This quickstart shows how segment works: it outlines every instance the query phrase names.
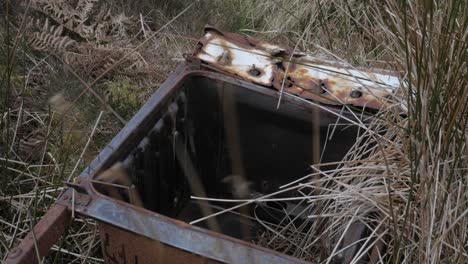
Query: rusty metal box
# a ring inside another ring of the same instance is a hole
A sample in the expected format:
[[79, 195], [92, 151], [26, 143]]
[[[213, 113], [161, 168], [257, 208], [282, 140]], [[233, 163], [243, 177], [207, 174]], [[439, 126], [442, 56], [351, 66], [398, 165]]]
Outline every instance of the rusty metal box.
[[[326, 142], [329, 126], [338, 122], [338, 116], [353, 119], [357, 116], [334, 106], [311, 104], [302, 98], [241, 79], [231, 74], [221, 73], [199, 60], [189, 60], [178, 67], [140, 110], [57, 200], [57, 204], [35, 227], [36, 240], [40, 243], [38, 252], [44, 256], [66, 227], [71, 208], [81, 216], [98, 220], [102, 249], [106, 263], [209, 263], [214, 262], [237, 263], [302, 263], [303, 261], [259, 246], [249, 242], [261, 228], [252, 221], [244, 221], [238, 214], [226, 213], [212, 218], [218, 223], [217, 233], [203, 221], [193, 225], [188, 223], [205, 215], [202, 207], [189, 198], [193, 194], [228, 199], [238, 197], [236, 185], [226, 180], [242, 174], [248, 195], [272, 193], [280, 186], [308, 174], [314, 158], [326, 163], [341, 160], [353, 143], [357, 132], [355, 127], [337, 131], [333, 141]], [[141, 206], [133, 202], [129, 190], [118, 190], [121, 200], [110, 197], [109, 189], [99, 182], [95, 177], [120, 162], [129, 176], [141, 201]], [[33, 242], [25, 238], [16, 253], [9, 256], [8, 263], [37, 260]], [[325, 143], [327, 151], [322, 153]], [[320, 157], [313, 156], [320, 152]], [[247, 213], [252, 211], [247, 206]]]
[[[135, 124], [133, 119], [128, 125], [97, 158], [100, 164], [91, 164], [82, 179], [96, 174], [95, 168], [106, 168], [118, 161], [122, 162], [136, 186], [146, 210], [104, 196], [99, 190], [105, 193], [105, 188], [99, 188], [99, 184], [90, 185], [86, 188], [92, 201], [83, 208], [84, 214], [101, 222], [101, 236], [104, 255], [108, 263], [123, 263], [138, 259], [138, 263], [161, 258], [161, 263], [176, 261], [170, 252], [180, 257], [190, 255], [190, 262], [214, 260], [230, 263], [284, 263], [300, 261], [234, 238], [241, 239], [243, 219], [235, 214], [227, 213], [214, 218], [220, 226], [220, 233], [209, 231], [204, 222], [192, 227], [186, 223], [203, 216], [196, 203], [190, 200], [190, 195], [199, 192], [217, 198], [235, 198], [232, 184], [223, 180], [241, 169], [250, 186], [249, 191], [265, 194], [271, 193], [281, 185], [297, 179], [309, 173], [309, 165], [312, 161], [313, 141], [312, 107], [292, 96], [284, 96], [280, 109], [276, 109], [278, 92], [210, 71], [192, 71], [181, 65], [182, 74], [177, 73], [166, 82], [170, 89], [161, 88], [136, 117], [146, 117]], [[353, 142], [348, 138], [354, 138], [356, 131], [351, 128], [338, 133], [337, 140], [328, 143], [327, 150], [322, 158], [323, 162], [339, 161]], [[337, 118], [333, 114], [318, 110], [320, 114], [320, 133], [326, 135], [329, 124], [335, 123]], [[227, 142], [227, 128], [234, 130], [240, 143], [238, 150]], [[251, 236], [260, 228], [251, 222], [247, 227]], [[150, 239], [163, 242], [163, 249], [158, 253], [156, 243]], [[237, 169], [232, 156], [241, 156]], [[321, 145], [325, 144], [326, 137], [322, 136]], [[185, 258], [180, 263], [188, 263]]]

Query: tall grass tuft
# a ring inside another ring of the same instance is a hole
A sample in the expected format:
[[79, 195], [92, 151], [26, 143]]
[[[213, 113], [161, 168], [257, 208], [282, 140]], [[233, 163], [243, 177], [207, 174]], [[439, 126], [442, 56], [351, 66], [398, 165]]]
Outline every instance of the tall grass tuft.
[[396, 69], [400, 71], [405, 84], [405, 99], [408, 106], [408, 114], [403, 124], [401, 139], [401, 150], [409, 164], [408, 171], [404, 173], [411, 179], [407, 192], [408, 199], [400, 210], [401, 218], [392, 220], [399, 223], [394, 231], [392, 260], [396, 262], [403, 260], [408, 263], [417, 262], [436, 262], [463, 263], [468, 257], [467, 252], [468, 200], [467, 179], [468, 171], [467, 141], [468, 123], [467, 51], [468, 21], [466, 1], [447, 1], [389, 1], [381, 6], [374, 4], [372, 8], [377, 25], [385, 32], [385, 40], [393, 54]]
[[[313, 166], [321, 174], [321, 178], [313, 184], [304, 184], [298, 188], [308, 201], [320, 202], [322, 206], [313, 209], [309, 217], [314, 218], [309, 229], [296, 227], [292, 232], [290, 220], [286, 226], [275, 230], [266, 245], [292, 254], [298, 257], [325, 263], [348, 260], [357, 264], [374, 244], [383, 243], [385, 248], [378, 257], [380, 263], [465, 263], [468, 258], [468, 188], [468, 150], [467, 145], [468, 126], [467, 52], [468, 20], [466, 1], [403, 1], [392, 0], [355, 2], [332, 1], [340, 15], [348, 15], [347, 21], [355, 26], [353, 30], [379, 44], [391, 59], [386, 65], [400, 74], [402, 86], [397, 95], [401, 105], [378, 112], [378, 118], [367, 127], [338, 169], [333, 171], [321, 171], [318, 166]], [[341, 248], [344, 242], [343, 235], [356, 222], [365, 224], [370, 230], [369, 238], [362, 242], [356, 256], [346, 259], [346, 250]], [[309, 195], [318, 190], [320, 195]], [[324, 13], [330, 18], [334, 14]], [[277, 1], [269, 1], [273, 6]], [[296, 9], [287, 9], [292, 13]], [[285, 251], [285, 243], [289, 245]]]
[[[257, 14], [257, 26], [243, 31], [279, 40], [284, 37], [306, 50], [316, 50], [335, 59], [360, 65], [380, 65], [399, 74], [402, 86], [394, 95], [397, 104], [379, 112], [370, 124], [356, 123], [362, 130], [354, 146], [335, 170], [322, 171], [320, 164], [313, 164], [314, 173], [304, 178], [309, 180], [284, 186], [297, 191], [295, 195], [305, 197], [301, 204], [307, 208], [301, 214], [309, 220], [299, 225], [287, 216], [279, 226], [273, 226], [256, 219], [268, 230], [259, 237], [259, 243], [275, 250], [317, 263], [360, 263], [371, 258], [380, 263], [465, 263], [468, 258], [468, 150], [467, 146], [468, 124], [467, 54], [468, 18], [466, 1], [453, 0], [445, 1], [340, 1], [282, 1], [273, 0], [257, 3], [251, 12]], [[364, 225], [368, 231], [364, 238], [352, 245], [344, 235]], [[372, 252], [374, 245], [380, 245], [380, 250]]]

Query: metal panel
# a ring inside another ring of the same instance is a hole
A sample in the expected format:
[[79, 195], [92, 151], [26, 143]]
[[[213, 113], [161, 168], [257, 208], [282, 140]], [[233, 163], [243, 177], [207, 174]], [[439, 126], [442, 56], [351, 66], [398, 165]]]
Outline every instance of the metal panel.
[[[134, 236], [139, 236], [157, 240], [165, 244], [184, 250], [215, 260], [228, 263], [308, 263], [298, 259], [290, 257], [268, 249], [201, 228], [145, 210], [123, 202], [114, 200], [96, 193], [93, 198], [90, 204], [86, 206], [79, 205], [75, 205], [76, 212], [82, 215], [96, 219], [101, 223], [108, 223], [127, 231], [132, 232]], [[83, 182], [84, 184], [89, 186], [89, 182]]]
[[220, 263], [189, 252], [165, 245], [156, 240], [152, 240], [145, 237], [136, 235], [127, 231], [104, 224], [100, 224], [100, 235], [103, 254], [105, 262], [111, 264], [117, 263], [140, 264], [165, 263], [182, 264], [192, 263], [195, 264], [203, 264]]
[[391, 105], [390, 95], [401, 85], [395, 72], [373, 69], [360, 69], [335, 62], [320, 60], [289, 48], [285, 48], [241, 35], [219, 31], [207, 26], [205, 35], [200, 41], [199, 47], [194, 53], [194, 57], [217, 69], [240, 77], [247, 80], [308, 99], [331, 105], [351, 105], [376, 109], [380, 109]]
[[[155, 213], [102, 195], [96, 191], [89, 181], [96, 172], [125, 156], [130, 145], [136, 145], [142, 133], [149, 130], [149, 124], [153, 124], [161, 114], [161, 107], [173, 93], [184, 79], [193, 76], [201, 76], [238, 85], [245, 89], [251, 89], [278, 98], [278, 92], [265, 88], [228, 76], [217, 73], [202, 71], [195, 71], [185, 68], [187, 71], [181, 71], [179, 75], [169, 79], [142, 108], [128, 124], [100, 154], [76, 181], [82, 188], [86, 190], [91, 198], [91, 202], [84, 196], [75, 194], [75, 210], [82, 215], [96, 219], [100, 222], [109, 224], [131, 232], [137, 235], [161, 241], [165, 244], [216, 260], [229, 263], [306, 263], [300, 260], [236, 239], [187, 224]], [[311, 107], [290, 96], [286, 96], [285, 102], [293, 101], [299, 105], [303, 105], [305, 111]], [[70, 205], [71, 199], [60, 199], [59, 203]], [[80, 201], [83, 196], [84, 202]]]

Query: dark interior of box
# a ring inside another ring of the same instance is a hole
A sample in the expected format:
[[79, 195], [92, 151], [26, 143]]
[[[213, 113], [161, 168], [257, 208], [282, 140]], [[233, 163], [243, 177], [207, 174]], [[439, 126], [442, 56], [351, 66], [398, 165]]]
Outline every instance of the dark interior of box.
[[[321, 111], [319, 121], [313, 119], [313, 109], [285, 96], [277, 110], [277, 97], [233, 84], [201, 77], [192, 77], [186, 79], [181, 88], [165, 107], [162, 116], [131, 153], [128, 157], [122, 159], [142, 199], [145, 208], [174, 218], [189, 222], [203, 216], [197, 202], [190, 199], [190, 195], [201, 194], [214, 198], [238, 198], [235, 186], [240, 185], [231, 176], [242, 174], [243, 182], [248, 182], [242, 190], [248, 190], [242, 198], [252, 198], [256, 195], [267, 194], [277, 191], [278, 187], [311, 173], [310, 165], [313, 161], [313, 150], [318, 147], [322, 162], [340, 161], [355, 141], [357, 130], [352, 127], [336, 127], [332, 140], [326, 140], [336, 120], [335, 115]], [[234, 213], [227, 213], [216, 217], [224, 233], [234, 237], [241, 237], [241, 225], [247, 222], [253, 234], [261, 228], [255, 221], [248, 221]], [[236, 204], [211, 202], [211, 210], [215, 212]], [[314, 146], [313, 141], [316, 136], [320, 136], [320, 146]], [[319, 125], [319, 135], [313, 132], [314, 122]], [[243, 213], [251, 213], [251, 208], [247, 208]], [[278, 207], [278, 203], [273, 203], [270, 207]], [[205, 222], [201, 222], [197, 225], [205, 227]], [[287, 193], [282, 196], [295, 195], [294, 193]], [[202, 183], [197, 186], [197, 180]]]

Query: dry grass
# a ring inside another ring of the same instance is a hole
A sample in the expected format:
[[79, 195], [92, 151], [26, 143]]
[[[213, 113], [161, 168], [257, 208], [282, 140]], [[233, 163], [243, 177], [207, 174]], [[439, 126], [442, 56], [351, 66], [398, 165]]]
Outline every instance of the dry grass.
[[[172, 59], [178, 56], [182, 59], [183, 41], [178, 41], [178, 45], [173, 45], [172, 36], [159, 34], [155, 30], [165, 31], [172, 20], [162, 20], [160, 24], [153, 24], [154, 32], [143, 15], [131, 17], [111, 12], [103, 15], [100, 11], [107, 9], [98, 1], [87, 1], [89, 12], [83, 12], [82, 1], [76, 2], [76, 6], [72, 6], [66, 1], [26, 1], [19, 3], [5, 3], [5, 27], [1, 28], [1, 38], [5, 44], [2, 48], [2, 84], [0, 166], [2, 176], [0, 194], [0, 258], [3, 259], [6, 255], [42, 216], [63, 188], [63, 181], [68, 181], [79, 173], [150, 95], [176, 63]], [[47, 262], [61, 262], [102, 263], [95, 223], [76, 218], [66, 236], [53, 247]], [[48, 8], [52, 2], [54, 9]], [[76, 26], [83, 21], [83, 26]]]
[[[468, 119], [467, 58], [467, 7], [465, 1], [357, 1], [335, 0], [331, 1], [277, 0], [200, 1], [175, 21], [170, 20], [187, 7], [186, 1], [149, 1], [116, 1], [111, 4], [112, 14], [101, 13], [103, 1], [88, 1], [94, 11], [82, 12], [80, 17], [89, 28], [101, 29], [91, 32], [75, 26], [77, 22], [67, 23], [71, 18], [55, 15], [41, 5], [47, 2], [63, 3], [67, 1], [33, 1], [33, 5], [13, 6], [3, 9], [5, 26], [0, 27], [0, 38], [5, 44], [0, 47], [1, 98], [0, 181], [0, 259], [22, 237], [47, 209], [62, 187], [62, 181], [80, 170], [165, 78], [185, 51], [191, 50], [204, 24], [209, 23], [231, 31], [236, 31], [295, 47], [321, 57], [348, 62], [355, 66], [378, 66], [399, 72], [403, 85], [395, 98], [406, 110], [404, 116], [398, 107], [382, 110], [371, 123], [348, 124], [362, 128], [356, 144], [336, 170], [322, 171], [319, 164], [312, 165], [316, 173], [282, 188], [279, 192], [295, 190], [307, 209], [303, 213], [307, 218], [306, 224], [296, 227], [291, 219], [285, 219], [280, 226], [263, 223], [268, 231], [260, 236], [259, 243], [273, 249], [316, 262], [331, 263], [344, 257], [342, 234], [354, 223], [364, 223], [373, 232], [357, 249], [362, 254], [379, 239], [385, 244], [385, 253], [379, 257], [382, 263], [464, 263], [468, 258], [468, 209], [467, 171], [468, 167], [467, 128]], [[68, 234], [53, 250], [62, 254], [52, 254], [46, 261], [100, 262], [95, 224], [77, 218]], [[272, 193], [266, 197], [247, 201], [236, 206], [276, 197]], [[98, 114], [103, 108], [106, 112], [92, 133]], [[146, 9], [139, 14], [136, 5]], [[15, 16], [6, 10], [24, 15]]]
[[[353, 263], [360, 263], [360, 259], [378, 240], [383, 242], [385, 250], [378, 258], [381, 263], [464, 263], [468, 257], [467, 246], [468, 205], [467, 174], [467, 148], [468, 96], [466, 77], [467, 45], [466, 4], [462, 1], [408, 3], [396, 1], [388, 1], [384, 4], [378, 1], [345, 3], [338, 1], [331, 1], [319, 7], [319, 2], [292, 1], [287, 9], [276, 5], [278, 1], [268, 1], [263, 12], [284, 12], [303, 11], [297, 16], [317, 18], [313, 10], [326, 10], [321, 15], [333, 18], [326, 21], [327, 31], [317, 31], [330, 41], [329, 46], [317, 44], [310, 23], [298, 40], [312, 45], [339, 59], [345, 52], [336, 49], [336, 39], [323, 35], [330, 34], [334, 36], [339, 29], [337, 22], [348, 23], [347, 31], [379, 44], [374, 49], [381, 50], [380, 54], [392, 58], [386, 66], [401, 73], [402, 86], [396, 97], [401, 106], [382, 110], [371, 124], [356, 123], [362, 130], [354, 146], [336, 170], [322, 171], [319, 163], [311, 166], [316, 172], [300, 182], [291, 183], [286, 190], [297, 189], [297, 196], [304, 196], [303, 203], [309, 206], [301, 213], [311, 219], [296, 227], [292, 219], [286, 218], [279, 227], [270, 227], [262, 237], [260, 243], [276, 250], [318, 263], [342, 262], [349, 259]], [[356, 245], [357, 256], [347, 259], [344, 234], [357, 223], [364, 223], [370, 229], [368, 238]], [[277, 29], [274, 33], [301, 26], [301, 20], [292, 15], [287, 19], [274, 17], [270, 22]], [[252, 203], [273, 197], [269, 195], [245, 203]], [[360, 42], [360, 51], [371, 46]], [[333, 13], [329, 13], [331, 6], [335, 6]], [[401, 115], [401, 108], [405, 109], [405, 114]]]

